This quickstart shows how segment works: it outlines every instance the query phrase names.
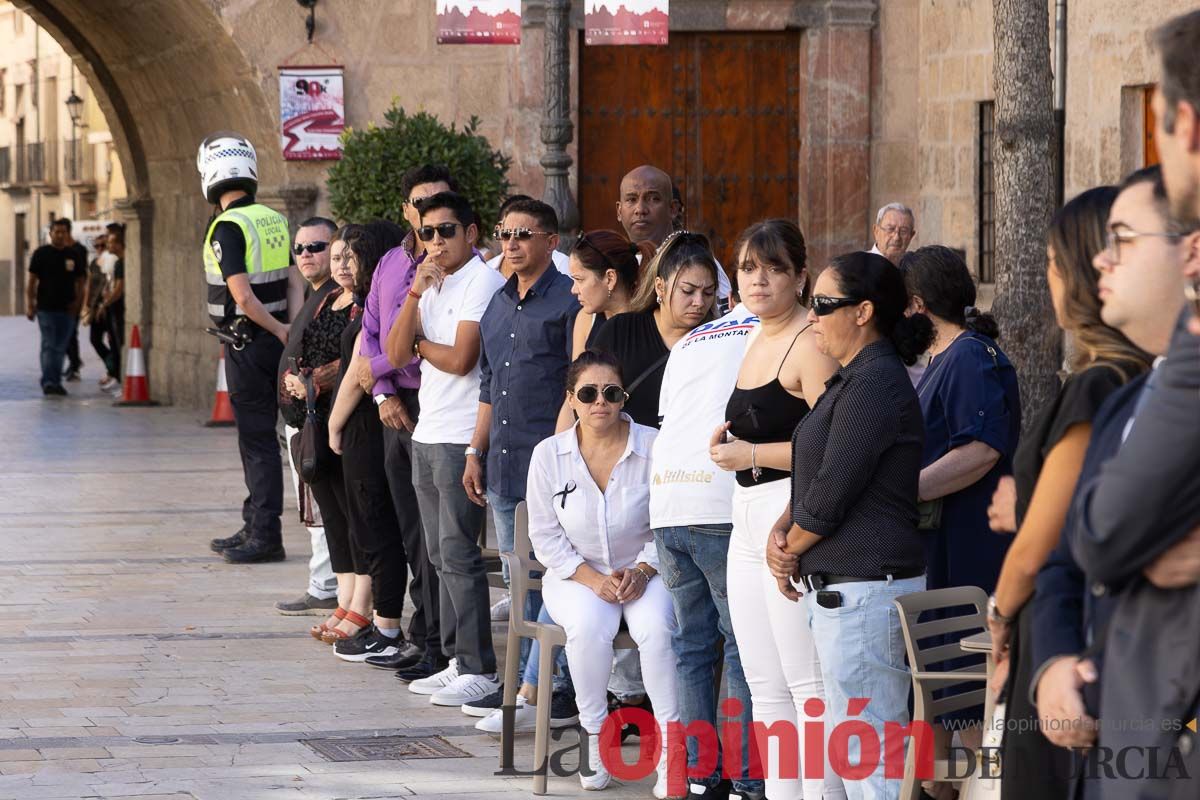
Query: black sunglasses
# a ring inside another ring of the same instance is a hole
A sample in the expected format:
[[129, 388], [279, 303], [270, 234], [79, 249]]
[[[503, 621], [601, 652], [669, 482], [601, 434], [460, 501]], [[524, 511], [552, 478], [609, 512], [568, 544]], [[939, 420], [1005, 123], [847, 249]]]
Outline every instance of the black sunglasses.
[[299, 256], [306, 250], [312, 254], [320, 253], [325, 251], [330, 243], [326, 241], [318, 241], [305, 244], [295, 244], [292, 250], [294, 255]]
[[605, 401], [611, 404], [619, 404], [625, 402], [629, 396], [621, 386], [614, 384], [605, 385], [602, 389], [594, 385], [588, 385], [578, 386], [573, 392], [579, 402], [588, 405], [596, 402], [601, 395]]
[[551, 236], [556, 234], [549, 232], [536, 231], [526, 228], [517, 228], [511, 229], [497, 228], [494, 232], [497, 239], [506, 242], [514, 238], [520, 241], [527, 241], [531, 239], [535, 236]]
[[417, 229], [417, 236], [424, 242], [429, 242], [434, 239], [435, 233], [443, 239], [451, 239], [455, 238], [457, 228], [465, 226], [457, 222], [448, 222], [433, 226], [422, 226]]
[[861, 299], [845, 297], [831, 297], [820, 295], [812, 297], [811, 304], [812, 309], [817, 316], [826, 316], [839, 309], [863, 302]]

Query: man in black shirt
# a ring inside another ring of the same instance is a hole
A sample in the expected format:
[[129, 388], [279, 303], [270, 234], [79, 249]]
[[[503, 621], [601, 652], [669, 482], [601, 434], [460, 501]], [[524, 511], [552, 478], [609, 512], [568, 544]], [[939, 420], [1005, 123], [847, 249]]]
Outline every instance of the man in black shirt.
[[39, 247], [32, 255], [26, 289], [26, 315], [29, 320], [37, 319], [41, 336], [41, 383], [44, 394], [65, 396], [67, 392], [62, 385], [64, 361], [72, 332], [76, 326], [86, 278], [86, 257], [70, 246], [70, 220], [60, 219], [51, 224], [50, 243]]

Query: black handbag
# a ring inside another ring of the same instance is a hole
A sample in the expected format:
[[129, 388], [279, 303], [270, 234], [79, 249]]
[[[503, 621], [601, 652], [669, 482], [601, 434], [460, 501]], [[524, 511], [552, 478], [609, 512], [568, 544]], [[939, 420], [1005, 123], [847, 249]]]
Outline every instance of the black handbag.
[[310, 373], [300, 376], [306, 387], [306, 413], [304, 425], [291, 442], [293, 459], [300, 478], [307, 485], [319, 480], [328, 469], [329, 462], [334, 456], [329, 447], [327, 422], [317, 413], [314, 384]]

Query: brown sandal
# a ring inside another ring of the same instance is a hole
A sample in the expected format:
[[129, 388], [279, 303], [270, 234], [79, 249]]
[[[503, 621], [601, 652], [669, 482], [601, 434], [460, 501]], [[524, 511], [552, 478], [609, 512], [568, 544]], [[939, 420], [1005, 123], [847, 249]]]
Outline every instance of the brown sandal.
[[346, 611], [343, 619], [358, 627], [358, 630], [351, 633], [347, 633], [337, 628], [328, 628], [321, 636], [321, 641], [327, 644], [332, 644], [338, 641], [351, 638], [356, 635], [360, 631], [371, 624], [370, 620], [352, 611]]
[[[310, 627], [310, 634], [314, 639], [321, 640], [323, 634], [332, 629], [327, 626], [325, 622]], [[345, 618], [347, 612], [339, 606], [331, 615], [340, 621]]]

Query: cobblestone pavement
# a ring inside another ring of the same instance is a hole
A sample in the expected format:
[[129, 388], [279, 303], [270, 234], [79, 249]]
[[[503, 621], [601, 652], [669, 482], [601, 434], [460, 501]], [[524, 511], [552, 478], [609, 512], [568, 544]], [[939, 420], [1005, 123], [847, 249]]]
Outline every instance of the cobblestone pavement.
[[[234, 432], [202, 428], [203, 414], [175, 409], [118, 409], [97, 389], [98, 360], [83, 338], [85, 371], [68, 398], [42, 398], [38, 386], [36, 327], [22, 318], [0, 318], [0, 441], [5, 442], [0, 466], [3, 506], [0, 546], [0, 798], [94, 798], [127, 797], [220, 800], [271, 798], [320, 799], [399, 797], [488, 798], [529, 796], [530, 778], [496, 776], [499, 741], [476, 731], [458, 710], [438, 708], [405, 690], [389, 673], [339, 661], [306, 633], [314, 618], [278, 616], [272, 603], [298, 596], [306, 585], [307, 535], [294, 516], [285, 514], [286, 563], [229, 567], [208, 551], [207, 540], [236, 530], [243, 491]], [[452, 758], [336, 762], [328, 760], [303, 742], [356, 735], [439, 736], [465, 754]], [[602, 798], [650, 797], [651, 780], [610, 788]], [[550, 779], [551, 795], [584, 796], [574, 776]], [[531, 765], [532, 735], [517, 738], [517, 769]]]

